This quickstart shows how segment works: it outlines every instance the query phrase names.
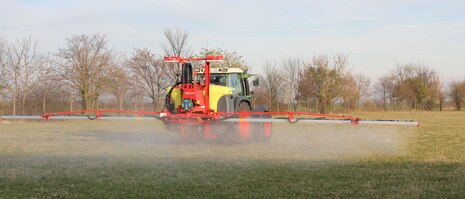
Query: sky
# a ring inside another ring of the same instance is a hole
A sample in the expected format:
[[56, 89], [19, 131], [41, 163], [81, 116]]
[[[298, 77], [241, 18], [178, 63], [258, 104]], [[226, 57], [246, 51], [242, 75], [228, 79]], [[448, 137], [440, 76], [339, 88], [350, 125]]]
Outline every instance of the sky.
[[380, 76], [389, 72], [398, 64], [413, 63], [429, 66], [441, 74], [445, 81], [465, 79], [465, 1], [461, 0], [342, 0], [326, 1], [302, 0], [288, 1], [272, 0], [264, 1], [188, 0], [134, 0], [128, 1], [104, 0], [0, 0], [0, 26], [3, 36], [10, 41], [29, 36], [38, 41], [39, 49], [44, 52], [54, 52], [66, 45], [66, 39], [73, 35], [98, 33], [105, 34], [112, 49], [129, 53], [135, 48], [148, 48], [162, 55], [161, 45], [164, 41], [163, 30], [167, 28], [181, 28], [189, 31], [191, 48], [196, 53], [202, 48], [221, 48], [237, 52], [251, 65], [253, 71], [260, 71], [261, 66], [268, 62], [279, 62], [284, 59], [297, 58], [308, 60], [317, 55], [342, 53], [348, 56], [351, 70], [368, 76], [374, 81]]

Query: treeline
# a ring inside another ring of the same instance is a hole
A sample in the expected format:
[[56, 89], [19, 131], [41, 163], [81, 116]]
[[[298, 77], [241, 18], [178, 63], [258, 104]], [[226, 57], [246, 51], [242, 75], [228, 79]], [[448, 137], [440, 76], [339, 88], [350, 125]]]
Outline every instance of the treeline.
[[[0, 37], [0, 114], [25, 115], [56, 111], [65, 111], [99, 109], [163, 110], [163, 100], [167, 88], [175, 83], [180, 72], [177, 64], [162, 62], [162, 55], [189, 56], [224, 55], [226, 61], [214, 67], [239, 67], [245, 69], [250, 69], [241, 56], [236, 53], [223, 49], [213, 49], [205, 48], [196, 54], [192, 53], [189, 43], [189, 32], [178, 29], [168, 29], [164, 31], [165, 41], [161, 47], [162, 53], [158, 54], [148, 49], [135, 49], [129, 54], [119, 53], [111, 49], [104, 35], [97, 34], [89, 35], [76, 35], [68, 38], [65, 46], [47, 54], [40, 53], [36, 41], [31, 38], [18, 39], [15, 43]], [[257, 105], [267, 105], [270, 110], [315, 111], [323, 113], [352, 111], [373, 109], [389, 111], [406, 110], [443, 110], [448, 98], [457, 110], [461, 109], [465, 94], [465, 82], [452, 82], [446, 90], [437, 73], [429, 67], [415, 64], [406, 64], [397, 66], [390, 72], [372, 84], [367, 76], [351, 71], [347, 55], [339, 54], [334, 56], [326, 55], [315, 56], [308, 60], [303, 58], [287, 59], [279, 63], [267, 63], [262, 67], [261, 82], [260, 86], [254, 90], [253, 102]]]
[[323, 113], [358, 111], [363, 108], [363, 110], [388, 111], [419, 110], [443, 110], [447, 104], [452, 104], [456, 110], [461, 110], [462, 105], [465, 98], [465, 81], [461, 82], [452, 81], [448, 86], [443, 83], [438, 73], [430, 67], [412, 63], [398, 65], [373, 83], [363, 74], [352, 71], [349, 66], [348, 56], [341, 54], [330, 56], [325, 54], [312, 57], [309, 61], [299, 58], [283, 60], [279, 63], [267, 63], [263, 68], [264, 72], [261, 77], [262, 85], [258, 91], [257, 99], [258, 103], [265, 103], [273, 110], [290, 110], [294, 111], [301, 110]]
[[[0, 38], [0, 62], [1, 66], [0, 75], [0, 114], [22, 115], [37, 114], [45, 112], [60, 111], [87, 110], [107, 108], [158, 110], [162, 109], [161, 104], [166, 88], [174, 82], [179, 72], [177, 67], [163, 62], [163, 57], [147, 49], [134, 49], [129, 56], [116, 52], [109, 48], [108, 42], [104, 35], [95, 34], [93, 35], [76, 35], [67, 39], [67, 45], [54, 52], [42, 54], [38, 51], [37, 42], [30, 38], [22, 39], [14, 43], [7, 42], [4, 38]], [[188, 56], [187, 32], [175, 29], [164, 30], [167, 42], [163, 49], [165, 54], [180, 56]]]

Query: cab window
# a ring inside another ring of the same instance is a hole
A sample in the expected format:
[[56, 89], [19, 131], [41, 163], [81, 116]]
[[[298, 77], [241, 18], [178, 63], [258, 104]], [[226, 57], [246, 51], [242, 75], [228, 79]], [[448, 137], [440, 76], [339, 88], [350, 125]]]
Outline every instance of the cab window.
[[234, 94], [240, 95], [242, 96], [244, 95], [243, 82], [240, 74], [236, 73], [231, 73], [233, 74], [230, 74], [231, 83], [231, 87], [234, 88]]
[[226, 86], [226, 75], [224, 74], [210, 74], [210, 83], [215, 85]]

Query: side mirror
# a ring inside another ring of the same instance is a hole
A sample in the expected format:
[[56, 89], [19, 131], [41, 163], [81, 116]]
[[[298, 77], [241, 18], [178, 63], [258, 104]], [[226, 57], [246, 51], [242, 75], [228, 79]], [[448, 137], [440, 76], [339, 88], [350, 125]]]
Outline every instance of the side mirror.
[[252, 82], [253, 86], [259, 86], [259, 78], [257, 77], [255, 78], [254, 78]]

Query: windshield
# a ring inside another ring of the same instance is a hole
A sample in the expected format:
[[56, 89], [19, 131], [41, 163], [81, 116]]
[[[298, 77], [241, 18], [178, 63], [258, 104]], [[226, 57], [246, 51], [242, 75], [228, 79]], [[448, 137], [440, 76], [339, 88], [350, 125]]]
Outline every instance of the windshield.
[[[226, 86], [227, 84], [227, 78], [226, 74], [210, 74], [210, 84], [215, 85]], [[196, 79], [198, 84], [200, 84], [202, 79], [202, 85], [203, 83], [204, 77], [203, 75], [205, 74], [201, 73], [199, 74], [198, 74]]]
[[[241, 77], [241, 74], [237, 73], [211, 73], [210, 76], [210, 83], [211, 85], [215, 85], [231, 87], [233, 91], [234, 94], [243, 95], [244, 95], [245, 89], [243, 81]], [[199, 73], [201, 74], [197, 74], [197, 76], [196, 80], [198, 84], [203, 83], [204, 77], [204, 73]]]
[[224, 74], [210, 74], [210, 83], [216, 85], [226, 86], [226, 75]]

